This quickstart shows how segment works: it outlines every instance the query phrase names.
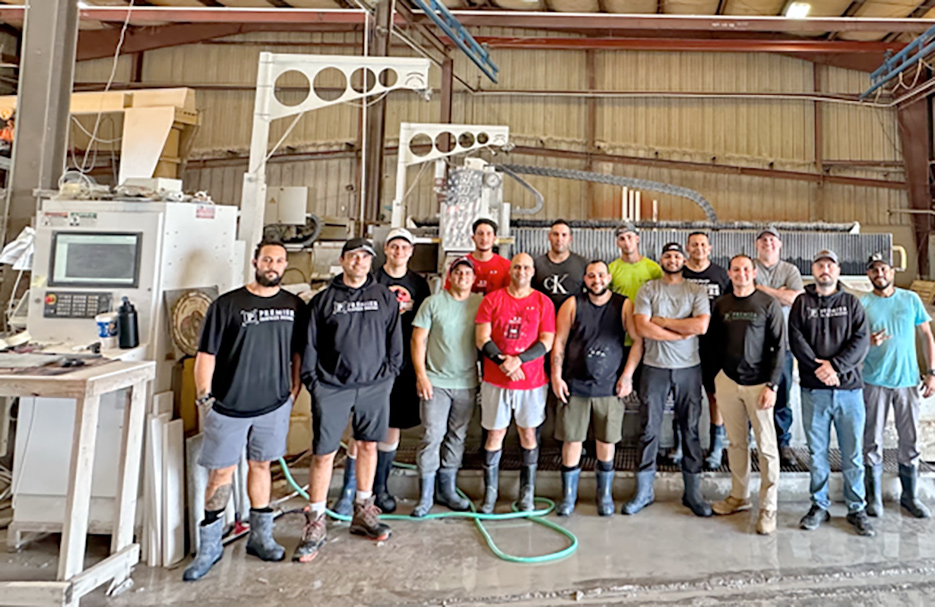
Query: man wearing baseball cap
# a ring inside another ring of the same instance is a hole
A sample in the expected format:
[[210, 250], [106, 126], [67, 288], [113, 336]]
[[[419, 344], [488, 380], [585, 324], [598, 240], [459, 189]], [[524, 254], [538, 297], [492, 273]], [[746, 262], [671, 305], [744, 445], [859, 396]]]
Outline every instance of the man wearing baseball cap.
[[810, 487], [812, 507], [800, 522], [800, 528], [814, 530], [830, 519], [828, 489], [830, 474], [829, 452], [831, 426], [835, 427], [841, 457], [845, 499], [848, 509], [847, 520], [861, 536], [873, 536], [875, 532], [865, 511], [864, 469], [862, 463], [862, 443], [866, 413], [863, 400], [861, 367], [869, 348], [869, 332], [864, 310], [856, 296], [845, 291], [838, 281], [841, 271], [837, 255], [828, 249], [815, 254], [812, 265], [815, 284], [809, 285], [792, 305], [788, 322], [790, 346], [799, 365], [802, 403], [802, 419], [810, 454]]
[[474, 265], [468, 257], [460, 257], [448, 269], [449, 288], [427, 298], [418, 311], [413, 322], [412, 359], [416, 377], [416, 389], [420, 398], [423, 432], [417, 462], [421, 485], [420, 501], [412, 512], [413, 517], [424, 517], [436, 501], [453, 510], [462, 511], [469, 509], [471, 503], [457, 494], [456, 477], [461, 464], [467, 432], [475, 406], [477, 389], [479, 383], [474, 321], [483, 296], [470, 292], [474, 282]]
[[864, 362], [863, 375], [865, 383], [863, 391], [866, 414], [864, 437], [864, 451], [867, 494], [867, 513], [871, 516], [882, 516], [882, 490], [883, 439], [888, 409], [892, 407], [898, 438], [898, 463], [902, 492], [900, 503], [909, 513], [918, 518], [929, 518], [929, 509], [916, 497], [920, 451], [918, 433], [920, 406], [919, 369], [916, 344], [917, 334], [922, 338], [928, 363], [922, 382], [922, 395], [928, 399], [935, 391], [935, 344], [930, 324], [931, 319], [920, 298], [915, 292], [894, 287], [894, 269], [887, 254], [876, 253], [867, 261], [866, 272], [873, 285], [873, 291], [859, 298], [865, 309], [870, 332], [870, 349]]
[[[777, 299], [781, 305], [785, 321], [788, 325], [789, 312], [794, 301], [803, 291], [804, 287], [800, 271], [792, 264], [780, 259], [782, 243], [778, 230], [771, 226], [760, 230], [757, 234], [756, 243], [757, 256], [754, 262], [756, 273], [756, 288]], [[786, 331], [785, 344], [786, 351], [781, 380], [778, 385], [777, 397], [774, 409], [774, 420], [777, 439], [780, 450], [780, 464], [787, 467], [796, 465], [795, 455], [790, 445], [792, 435], [791, 431], [793, 420], [790, 398], [793, 376], [793, 357], [788, 345], [788, 331]]]
[[[466, 257], [474, 264], [475, 278], [472, 291], [484, 295], [507, 286], [510, 281], [510, 261], [498, 254], [494, 253], [493, 249], [496, 244], [498, 227], [494, 220], [482, 217], [474, 221], [472, 225], [472, 239], [475, 245], [475, 250]], [[450, 286], [450, 281], [446, 279], [445, 290]]]
[[307, 345], [302, 365], [302, 380], [312, 396], [313, 434], [313, 457], [309, 473], [309, 505], [306, 511], [306, 525], [293, 557], [294, 561], [307, 562], [314, 558], [326, 540], [325, 504], [332, 474], [333, 462], [344, 429], [350, 417], [358, 450], [356, 495], [350, 532], [378, 541], [388, 539], [391, 530], [379, 520], [380, 510], [375, 504], [372, 490], [377, 458], [377, 443], [386, 438], [390, 413], [389, 396], [394, 382], [403, 364], [403, 350], [399, 306], [396, 296], [385, 286], [377, 283], [370, 273], [375, 251], [368, 240], [355, 238], [345, 242], [340, 259], [343, 272], [334, 278], [329, 286], [314, 296], [310, 303]]
[[654, 261], [641, 255], [639, 249], [640, 237], [637, 229], [631, 221], [625, 221], [616, 228], [614, 232], [616, 243], [621, 253], [620, 257], [609, 264], [608, 268], [611, 274], [611, 290], [635, 301], [637, 293], [641, 286], [650, 280], [662, 278], [663, 273], [659, 265]]
[[701, 404], [702, 377], [697, 337], [707, 332], [710, 316], [709, 301], [704, 288], [683, 278], [682, 272], [685, 261], [684, 251], [678, 242], [664, 245], [660, 259], [663, 277], [645, 283], [637, 293], [634, 309], [634, 324], [643, 341], [644, 354], [639, 393], [642, 426], [641, 457], [637, 474], [637, 491], [633, 498], [622, 507], [622, 514], [635, 514], [654, 501], [653, 485], [656, 469], [656, 456], [665, 403], [670, 392], [674, 393], [675, 413], [680, 425], [684, 455], [682, 461], [684, 492], [682, 501], [696, 516], [711, 517], [712, 509], [702, 498], [700, 485], [703, 459], [698, 432]]

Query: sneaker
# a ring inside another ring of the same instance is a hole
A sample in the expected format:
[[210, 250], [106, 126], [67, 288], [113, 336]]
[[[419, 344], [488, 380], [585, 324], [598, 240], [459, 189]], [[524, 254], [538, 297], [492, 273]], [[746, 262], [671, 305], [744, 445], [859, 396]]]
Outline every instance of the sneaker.
[[789, 446], [784, 446], [780, 448], [780, 464], [781, 468], [790, 468], [798, 466], [798, 461], [794, 449]]
[[853, 525], [858, 535], [870, 537], [875, 536], [875, 531], [864, 509], [856, 512], [851, 512], [847, 514], [846, 519], [849, 523]]
[[818, 506], [813, 504], [808, 512], [800, 521], [800, 528], [807, 530], [816, 530], [822, 523], [830, 520], [830, 515], [828, 511]]
[[306, 522], [301, 539], [293, 555], [293, 561], [305, 563], [312, 561], [317, 555], [320, 549], [324, 544], [327, 538], [327, 531], [325, 519], [325, 515], [321, 514], [314, 518], [310, 510], [305, 509]]
[[777, 529], [777, 515], [776, 511], [766, 510], [760, 510], [756, 528], [757, 533], [761, 535], [770, 535]]
[[752, 506], [749, 499], [739, 499], [732, 496], [729, 496], [724, 500], [717, 502], [712, 505], [712, 510], [719, 515], [728, 515], [743, 511], [750, 510]]
[[389, 527], [381, 522], [379, 518], [381, 511], [375, 504], [374, 496], [362, 502], [354, 502], [354, 513], [349, 529], [352, 534], [361, 535], [366, 537], [375, 541], [382, 541], [387, 539], [391, 536], [391, 531]]

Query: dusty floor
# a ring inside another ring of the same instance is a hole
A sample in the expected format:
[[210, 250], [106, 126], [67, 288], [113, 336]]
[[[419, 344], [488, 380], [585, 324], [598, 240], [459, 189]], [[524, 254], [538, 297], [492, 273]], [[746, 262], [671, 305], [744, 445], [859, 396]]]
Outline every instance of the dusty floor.
[[[704, 520], [696, 518], [676, 502], [661, 502], [632, 517], [597, 518], [593, 504], [582, 503], [573, 518], [560, 520], [580, 538], [578, 553], [554, 564], [520, 565], [497, 560], [486, 547], [472, 523], [461, 520], [393, 523], [394, 537], [380, 545], [349, 535], [344, 524], [331, 525], [328, 545], [315, 562], [306, 565], [261, 562], [244, 554], [244, 540], [228, 547], [221, 562], [200, 583], [181, 583], [181, 569], [167, 570], [139, 566], [134, 573], [135, 587], [116, 598], [105, 598], [101, 589], [81, 602], [86, 607], [105, 605], [110, 607], [180, 605], [236, 607], [330, 605], [500, 605], [523, 606], [642, 604], [691, 605], [798, 605], [831, 606], [876, 605], [892, 606], [935, 605], [935, 522], [911, 520], [889, 502], [875, 538], [857, 537], [845, 521], [843, 505], [832, 508], [833, 522], [814, 532], [799, 531], [797, 521], [808, 508], [808, 503], [781, 503], [778, 533], [766, 538], [754, 534], [755, 512]], [[529, 521], [490, 524], [495, 539], [506, 552], [530, 555], [563, 548], [565, 539]], [[0, 579], [52, 579], [58, 537], [50, 536], [20, 553], [0, 555]], [[301, 516], [287, 515], [277, 522], [277, 536], [290, 555], [300, 532]], [[99, 553], [107, 548], [103, 538], [94, 538], [91, 548]]]

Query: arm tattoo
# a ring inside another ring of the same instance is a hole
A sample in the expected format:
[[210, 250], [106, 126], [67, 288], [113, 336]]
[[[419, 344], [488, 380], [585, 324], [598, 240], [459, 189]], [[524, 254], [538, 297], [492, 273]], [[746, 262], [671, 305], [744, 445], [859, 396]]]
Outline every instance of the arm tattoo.
[[216, 511], [225, 509], [232, 493], [232, 484], [228, 484], [219, 487], [206, 499], [205, 510], [210, 511]]

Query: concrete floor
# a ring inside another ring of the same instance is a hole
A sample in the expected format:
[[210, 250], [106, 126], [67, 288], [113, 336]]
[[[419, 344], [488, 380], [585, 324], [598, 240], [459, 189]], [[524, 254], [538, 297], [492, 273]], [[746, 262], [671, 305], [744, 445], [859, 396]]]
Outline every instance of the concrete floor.
[[[677, 502], [667, 501], [652, 505], [635, 517], [599, 518], [592, 503], [581, 503], [572, 519], [557, 519], [580, 538], [579, 552], [554, 564], [526, 565], [506, 563], [491, 555], [472, 523], [460, 520], [393, 523], [394, 537], [380, 545], [349, 535], [345, 523], [330, 526], [327, 546], [313, 564], [264, 563], [245, 555], [243, 539], [227, 548], [223, 560], [199, 583], [181, 583], [181, 571], [136, 567], [134, 588], [115, 598], [105, 598], [101, 589], [81, 602], [85, 606], [133, 607], [183, 605], [236, 607], [329, 605], [419, 606], [424, 605], [488, 605], [535, 606], [632, 604], [707, 605], [923, 606], [935, 603], [935, 523], [908, 518], [889, 502], [875, 538], [858, 538], [844, 520], [844, 506], [834, 505], [832, 522], [812, 533], [799, 530], [796, 523], [809, 506], [804, 502], [781, 502], [778, 533], [768, 538], [755, 535], [755, 512], [703, 520], [693, 516]], [[490, 524], [495, 539], [507, 553], [532, 555], [565, 547], [565, 539], [527, 520]], [[55, 569], [57, 536], [50, 536], [19, 553], [0, 555], [0, 579], [51, 579]], [[278, 519], [277, 537], [290, 554], [301, 532], [302, 516], [293, 514]], [[89, 548], [98, 555], [106, 552], [106, 538], [94, 537]], [[399, 508], [408, 513], [412, 502]]]

